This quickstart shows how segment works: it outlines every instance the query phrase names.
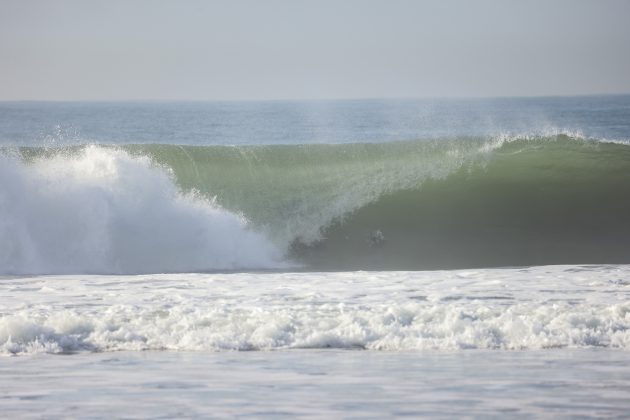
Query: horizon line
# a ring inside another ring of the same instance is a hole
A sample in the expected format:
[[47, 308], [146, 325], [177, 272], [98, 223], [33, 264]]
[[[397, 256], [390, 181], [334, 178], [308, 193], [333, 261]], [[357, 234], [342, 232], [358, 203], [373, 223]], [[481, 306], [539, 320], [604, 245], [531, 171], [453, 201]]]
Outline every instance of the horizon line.
[[0, 99], [0, 103], [212, 103], [224, 103], [231, 102], [235, 103], [250, 102], [254, 103], [271, 102], [323, 102], [346, 101], [367, 101], [400, 100], [469, 100], [500, 99], [523, 99], [566, 98], [594, 97], [617, 96], [625, 96], [630, 95], [630, 92], [621, 92], [619, 93], [589, 93], [567, 94], [519, 95], [482, 95], [460, 96], [394, 96], [338, 97], [316, 98], [268, 98], [232, 99], [196, 99], [174, 98], [150, 98], [108, 99]]

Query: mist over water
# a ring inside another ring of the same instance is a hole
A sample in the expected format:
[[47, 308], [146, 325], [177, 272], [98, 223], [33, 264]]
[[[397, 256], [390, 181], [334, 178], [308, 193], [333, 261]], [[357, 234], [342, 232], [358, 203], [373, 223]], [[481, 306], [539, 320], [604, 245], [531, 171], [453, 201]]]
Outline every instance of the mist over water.
[[365, 100], [234, 102], [0, 102], [0, 145], [60, 146], [76, 144], [125, 144], [236, 145], [388, 142], [406, 140], [472, 137], [495, 137], [499, 135], [542, 135], [561, 132], [579, 133], [584, 137], [617, 140], [630, 140], [630, 95], [606, 96], [526, 98]]

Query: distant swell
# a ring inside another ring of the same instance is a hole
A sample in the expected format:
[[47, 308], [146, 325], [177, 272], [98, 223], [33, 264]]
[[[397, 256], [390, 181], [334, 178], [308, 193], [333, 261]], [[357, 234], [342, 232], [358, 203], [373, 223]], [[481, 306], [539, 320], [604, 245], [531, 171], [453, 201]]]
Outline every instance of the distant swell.
[[381, 143], [242, 146], [189, 146], [167, 145], [80, 146], [62, 149], [26, 148], [4, 151], [0, 173], [0, 273], [88, 272], [124, 273], [276, 268], [296, 263], [308, 270], [382, 269], [397, 270], [586, 263], [630, 263], [630, 146], [564, 133], [545, 136], [466, 138]]

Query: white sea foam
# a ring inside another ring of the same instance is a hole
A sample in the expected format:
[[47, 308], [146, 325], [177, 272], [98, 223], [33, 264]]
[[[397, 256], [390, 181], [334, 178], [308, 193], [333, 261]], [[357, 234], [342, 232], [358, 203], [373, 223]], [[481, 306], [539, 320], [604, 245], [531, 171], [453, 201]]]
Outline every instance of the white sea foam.
[[191, 351], [262, 350], [304, 348], [354, 348], [391, 351], [435, 349], [527, 349], [600, 347], [630, 349], [630, 266], [551, 266], [522, 269], [500, 269], [468, 271], [404, 272], [220, 274], [182, 274], [143, 276], [56, 276], [0, 279], [0, 352], [7, 354], [50, 352], [134, 350], [182, 350]]
[[254, 267], [259, 268], [277, 267], [281, 255], [262, 235], [249, 229], [245, 219], [220, 208], [212, 202], [193, 193], [181, 194], [168, 171], [155, 165], [147, 157], [133, 157], [123, 151], [93, 146], [89, 146], [73, 154], [61, 155], [28, 163], [14, 157], [0, 156], [0, 273], [127, 273], [193, 271]]

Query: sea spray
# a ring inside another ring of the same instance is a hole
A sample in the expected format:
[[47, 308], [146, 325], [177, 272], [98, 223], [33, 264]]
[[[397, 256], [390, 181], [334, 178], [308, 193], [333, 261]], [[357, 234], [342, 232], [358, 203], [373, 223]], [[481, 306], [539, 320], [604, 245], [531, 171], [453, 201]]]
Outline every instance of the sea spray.
[[182, 192], [177, 188], [169, 171], [156, 165], [147, 156], [133, 157], [124, 151], [94, 146], [23, 160], [8, 156], [0, 157], [0, 272], [12, 274], [33, 273], [130, 273], [216, 270], [278, 267], [281, 254], [263, 235], [252, 230], [244, 217], [225, 210], [210, 200], [192, 191]]

